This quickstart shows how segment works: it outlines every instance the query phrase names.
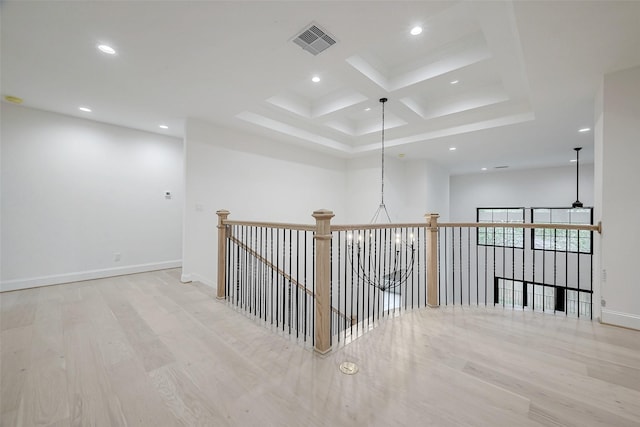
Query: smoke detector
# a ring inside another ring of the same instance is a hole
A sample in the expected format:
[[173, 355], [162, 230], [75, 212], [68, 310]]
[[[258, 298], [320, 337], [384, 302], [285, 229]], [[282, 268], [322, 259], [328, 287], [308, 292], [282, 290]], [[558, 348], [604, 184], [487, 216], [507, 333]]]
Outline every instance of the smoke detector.
[[311, 23], [292, 39], [293, 42], [314, 55], [317, 55], [336, 43], [335, 38], [329, 34], [317, 24]]

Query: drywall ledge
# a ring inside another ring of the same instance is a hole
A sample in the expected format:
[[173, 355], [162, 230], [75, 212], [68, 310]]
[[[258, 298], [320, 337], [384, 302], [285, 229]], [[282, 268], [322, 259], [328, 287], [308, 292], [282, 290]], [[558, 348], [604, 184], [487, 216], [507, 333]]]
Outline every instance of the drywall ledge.
[[640, 316], [634, 314], [621, 312], [610, 310], [603, 308], [601, 311], [601, 319], [602, 323], [615, 326], [620, 326], [636, 330], [640, 330]]
[[0, 283], [0, 292], [12, 291], [37, 287], [67, 283], [111, 277], [129, 274], [153, 271], [174, 268], [182, 267], [182, 260], [167, 261], [127, 266], [105, 269], [93, 270], [81, 272], [77, 272], [23, 279], [19, 279], [4, 281]]

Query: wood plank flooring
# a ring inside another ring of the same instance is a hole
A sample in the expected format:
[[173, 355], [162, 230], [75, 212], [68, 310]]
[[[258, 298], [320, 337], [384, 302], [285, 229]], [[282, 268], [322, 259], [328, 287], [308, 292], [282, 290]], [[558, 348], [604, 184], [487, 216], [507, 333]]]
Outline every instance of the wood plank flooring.
[[[640, 426], [640, 332], [601, 325], [595, 322], [547, 315], [490, 308], [456, 308], [420, 309], [382, 322], [374, 330], [324, 356], [250, 318], [214, 298], [212, 290], [201, 284], [180, 284], [180, 270], [167, 270], [0, 294], [0, 414], [2, 426], [466, 426]], [[360, 371], [351, 377], [338, 370], [342, 361], [356, 362]]]

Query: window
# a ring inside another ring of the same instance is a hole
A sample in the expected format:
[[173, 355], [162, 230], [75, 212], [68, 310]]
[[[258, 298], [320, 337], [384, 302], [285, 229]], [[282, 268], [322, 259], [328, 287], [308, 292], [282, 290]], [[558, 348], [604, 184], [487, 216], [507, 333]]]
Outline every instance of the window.
[[[524, 229], [493, 227], [486, 227], [488, 228], [479, 227], [478, 230], [477, 240], [479, 245], [490, 246], [507, 247], [524, 248]], [[477, 208], [477, 223], [524, 223], [525, 217], [525, 208]]]
[[[532, 249], [580, 253], [592, 253], [592, 232], [587, 230], [566, 230], [544, 229], [532, 229]], [[593, 214], [592, 208], [531, 208], [532, 223], [539, 223], [562, 224], [584, 224], [588, 225], [592, 224]]]

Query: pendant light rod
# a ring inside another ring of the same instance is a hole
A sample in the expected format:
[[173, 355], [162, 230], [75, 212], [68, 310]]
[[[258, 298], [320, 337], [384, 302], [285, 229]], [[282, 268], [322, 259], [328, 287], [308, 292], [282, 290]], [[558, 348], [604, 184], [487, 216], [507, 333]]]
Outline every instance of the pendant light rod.
[[384, 205], [384, 149], [385, 151], [384, 138], [385, 128], [384, 124], [385, 120], [385, 103], [389, 100], [386, 98], [380, 98], [379, 100], [382, 104], [382, 124], [381, 139], [382, 143], [381, 158], [381, 166], [382, 164], [381, 171], [381, 205]]
[[384, 201], [384, 151], [385, 147], [384, 142], [384, 136], [385, 128], [384, 124], [385, 118], [385, 103], [389, 100], [386, 98], [380, 98], [379, 101], [382, 105], [382, 125], [381, 138], [382, 142], [381, 159], [381, 202], [378, 208], [372, 218], [371, 223], [376, 223], [381, 212], [384, 212], [384, 216], [389, 223], [392, 223]]
[[579, 201], [579, 153], [582, 148], [583, 147], [577, 147], [573, 149], [576, 151], [576, 200], [572, 205], [573, 208], [581, 208], [583, 207], [583, 203]]

